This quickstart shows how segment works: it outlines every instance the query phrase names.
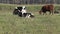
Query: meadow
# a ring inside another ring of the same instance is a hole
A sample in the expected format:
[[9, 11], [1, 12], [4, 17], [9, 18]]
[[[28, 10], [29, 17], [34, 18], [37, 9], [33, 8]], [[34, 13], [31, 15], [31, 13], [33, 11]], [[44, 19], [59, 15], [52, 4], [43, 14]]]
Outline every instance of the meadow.
[[[23, 6], [21, 5], [14, 5], [4, 4], [0, 4], [0, 34], [60, 34], [60, 14], [58, 15], [53, 14], [55, 15], [41, 15], [37, 12], [41, 9], [42, 6], [38, 5], [32, 5], [34, 6], [30, 5], [26, 5], [27, 12], [31, 12], [35, 14], [33, 15], [36, 17], [32, 18], [28, 18], [20, 17], [17, 15], [13, 15], [13, 11], [16, 6]], [[55, 10], [59, 10], [60, 6], [56, 5], [55, 8]]]

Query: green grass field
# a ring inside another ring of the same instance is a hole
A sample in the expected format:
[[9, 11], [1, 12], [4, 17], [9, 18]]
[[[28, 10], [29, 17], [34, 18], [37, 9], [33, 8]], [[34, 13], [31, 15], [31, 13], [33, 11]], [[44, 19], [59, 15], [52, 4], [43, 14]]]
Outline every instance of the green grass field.
[[[1, 5], [0, 3], [0, 34], [60, 34], [60, 14], [58, 15], [39, 15], [38, 11], [41, 9], [41, 6], [26, 6], [27, 8], [27, 12], [33, 12], [35, 16], [35, 18], [28, 18], [30, 19], [27, 18], [23, 18], [22, 16], [22, 18], [16, 15], [11, 14], [13, 13], [13, 11], [14, 7], [18, 5], [13, 5], [15, 6], [11, 5], [3, 5], [5, 4]], [[58, 9], [60, 6], [55, 6], [55, 10], [59, 10]], [[31, 9], [31, 7], [32, 7], [32, 8]]]

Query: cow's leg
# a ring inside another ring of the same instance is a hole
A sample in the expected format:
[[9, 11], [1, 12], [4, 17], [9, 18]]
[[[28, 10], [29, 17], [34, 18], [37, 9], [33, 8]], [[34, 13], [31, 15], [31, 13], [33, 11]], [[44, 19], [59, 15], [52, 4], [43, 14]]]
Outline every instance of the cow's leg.
[[46, 11], [43, 11], [43, 15], [46, 14]]
[[53, 9], [52, 11], [51, 9], [50, 14], [52, 14], [53, 16], [54, 13]]
[[52, 10], [52, 16], [54, 14], [54, 10]]
[[45, 14], [43, 11], [43, 16]]
[[46, 12], [43, 12], [43, 16], [45, 13]]
[[49, 15], [53, 12], [49, 11]]
[[50, 14], [53, 15], [54, 13], [53, 9], [52, 11], [51, 9]]

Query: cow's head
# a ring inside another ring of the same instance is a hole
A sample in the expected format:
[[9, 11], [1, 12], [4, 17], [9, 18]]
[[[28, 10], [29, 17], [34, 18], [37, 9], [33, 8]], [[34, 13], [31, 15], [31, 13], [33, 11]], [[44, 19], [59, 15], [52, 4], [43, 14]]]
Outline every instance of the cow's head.
[[42, 14], [42, 10], [41, 11], [40, 9], [39, 14]]

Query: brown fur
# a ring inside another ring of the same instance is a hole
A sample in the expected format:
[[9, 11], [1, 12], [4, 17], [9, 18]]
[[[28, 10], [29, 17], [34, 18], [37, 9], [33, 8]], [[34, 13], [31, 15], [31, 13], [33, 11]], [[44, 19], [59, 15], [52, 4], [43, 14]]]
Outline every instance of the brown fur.
[[43, 13], [43, 14], [47, 12], [48, 10], [50, 14], [52, 13], [53, 14], [54, 13], [53, 9], [54, 11], [54, 6], [52, 5], [46, 5], [44, 6], [43, 6], [39, 12], [40, 14]]

